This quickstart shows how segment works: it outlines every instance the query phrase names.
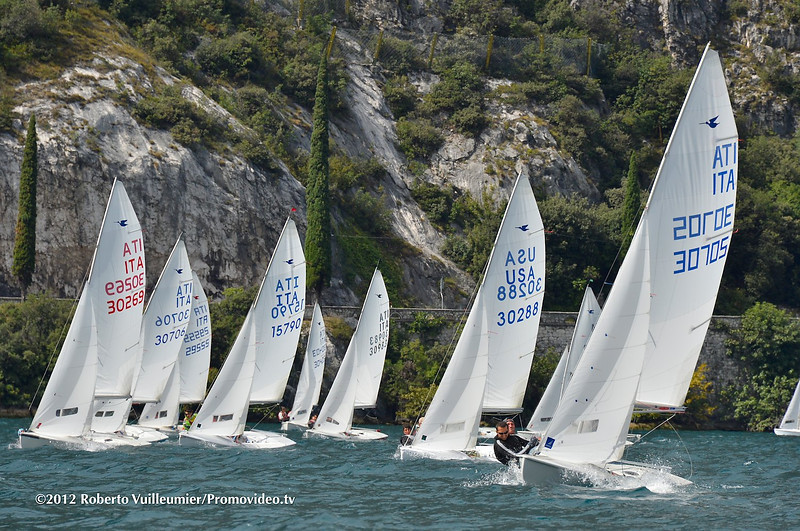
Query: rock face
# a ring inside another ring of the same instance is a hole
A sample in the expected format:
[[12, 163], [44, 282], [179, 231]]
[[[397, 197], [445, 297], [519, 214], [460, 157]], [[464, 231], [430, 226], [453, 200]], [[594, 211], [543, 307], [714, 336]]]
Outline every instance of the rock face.
[[[62, 296], [77, 296], [87, 271], [114, 177], [123, 181], [143, 228], [147, 257], [149, 286], [153, 285], [178, 235], [183, 231], [191, 262], [210, 294], [231, 286], [252, 286], [263, 274], [282, 227], [292, 207], [298, 208], [295, 217], [303, 232], [305, 224], [304, 189], [286, 170], [267, 175], [236, 156], [211, 153], [203, 149], [190, 150], [178, 144], [168, 132], [145, 128], [134, 120], [126, 106], [118, 103], [119, 97], [133, 97], [132, 84], [147, 87], [150, 82], [141, 66], [121, 57], [98, 57], [89, 65], [68, 70], [58, 80], [19, 87], [28, 96], [24, 105], [15, 111], [22, 116], [37, 115], [39, 143], [39, 171], [37, 237], [37, 265], [33, 288]], [[10, 275], [22, 148], [18, 138], [0, 134], [0, 182], [4, 199], [0, 214], [0, 292], [6, 295], [16, 292]], [[213, 107], [207, 100], [203, 106]]]
[[[37, 235], [37, 269], [32, 290], [76, 297], [85, 277], [113, 178], [124, 182], [143, 227], [151, 287], [179, 233], [183, 231], [191, 260], [210, 295], [231, 286], [251, 286], [259, 283], [281, 229], [292, 208], [302, 237], [305, 231], [305, 200], [303, 187], [283, 164], [267, 173], [226, 148], [219, 152], [181, 146], [168, 132], [145, 127], [131, 116], [131, 103], [153, 88], [153, 81], [142, 66], [126, 58], [98, 55], [65, 71], [58, 79], [18, 86], [16, 135], [0, 133], [0, 297], [18, 294], [11, 270], [24, 123], [33, 111], [37, 116], [39, 139], [39, 181]], [[445, 132], [445, 141], [422, 175], [413, 175], [397, 145], [395, 122], [382, 96], [383, 75], [355, 35], [340, 27], [336, 41], [345, 55], [350, 80], [345, 98], [346, 110], [332, 117], [331, 132], [334, 145], [353, 158], [375, 157], [387, 170], [387, 176], [368, 191], [382, 195], [391, 214], [394, 233], [415, 250], [403, 259], [403, 296], [421, 306], [439, 306], [443, 294], [447, 303], [461, 307], [475, 283], [441, 254], [444, 235], [432, 226], [409, 191], [416, 178], [438, 185], [449, 185], [478, 199], [487, 194], [498, 203], [508, 197], [516, 174], [527, 176], [539, 195], [576, 194], [600, 201], [600, 193], [576, 161], [561, 152], [549, 130], [545, 110], [500, 100], [487, 101], [490, 123], [476, 139]], [[769, 25], [783, 9], [776, 0], [752, 0], [733, 7], [722, 0], [694, 3], [677, 0], [609, 2], [571, 0], [573, 10], [590, 10], [602, 5], [616, 6], [624, 24], [637, 28], [640, 40], [655, 49], [668, 49], [678, 65], [693, 65], [709, 39], [722, 39], [729, 46], [724, 59], [736, 112], [745, 124], [783, 134], [795, 131], [792, 103], [771, 94], [760, 70], [749, 65], [769, 61], [778, 71], [800, 73], [800, 30], [793, 24]], [[441, 29], [441, 13], [447, 12], [447, 2], [367, 0], [359, 2], [354, 17], [378, 21], [379, 27], [401, 28], [428, 35]], [[181, 94], [231, 129], [246, 135], [248, 129], [194, 86], [184, 86]], [[334, 272], [332, 288], [323, 295], [328, 304], [361, 304], [339, 270]], [[290, 121], [296, 126], [297, 146], [309, 146], [310, 115], [302, 109], [293, 109]], [[421, 74], [411, 80], [424, 93], [438, 80], [431, 74]], [[455, 280], [451, 293], [440, 294], [440, 280], [445, 277]], [[155, 71], [161, 82], [173, 84], [178, 82], [164, 71]], [[488, 80], [489, 90], [504, 82]]]

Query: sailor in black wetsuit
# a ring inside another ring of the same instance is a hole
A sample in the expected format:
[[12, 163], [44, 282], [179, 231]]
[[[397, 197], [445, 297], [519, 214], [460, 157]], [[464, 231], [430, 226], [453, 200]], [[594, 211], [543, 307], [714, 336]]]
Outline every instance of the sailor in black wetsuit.
[[509, 428], [506, 422], [504, 421], [496, 424], [496, 435], [494, 445], [494, 452], [496, 457], [502, 464], [507, 465], [512, 461], [516, 461], [517, 455], [522, 453], [526, 453], [538, 444], [538, 439], [532, 438], [530, 442], [519, 436], [509, 433]]

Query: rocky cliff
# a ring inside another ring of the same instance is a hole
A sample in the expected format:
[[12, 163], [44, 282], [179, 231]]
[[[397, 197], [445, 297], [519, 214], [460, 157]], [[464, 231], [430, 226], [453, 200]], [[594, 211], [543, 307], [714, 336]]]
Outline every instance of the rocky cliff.
[[[302, 237], [305, 225], [304, 189], [286, 166], [278, 162], [272, 170], [258, 169], [230, 148], [184, 147], [168, 132], [147, 127], [134, 119], [130, 105], [152, 89], [155, 75], [163, 83], [176, 84], [180, 81], [160, 69], [149, 72], [132, 59], [100, 50], [52, 79], [17, 85], [15, 134], [0, 134], [0, 296], [19, 293], [10, 275], [24, 120], [34, 111], [39, 125], [39, 174], [37, 264], [33, 289], [66, 296], [77, 296], [88, 265], [113, 178], [123, 180], [143, 226], [152, 286], [178, 234], [183, 231], [192, 263], [211, 295], [229, 286], [254, 286], [262, 275], [281, 228], [293, 206]], [[395, 122], [379, 88], [386, 79], [346, 27], [339, 30], [336, 41], [346, 58], [349, 81], [344, 99], [345, 110], [334, 115], [331, 132], [337, 148], [354, 157], [372, 155], [388, 170], [380, 184], [392, 218], [392, 230], [415, 251], [403, 259], [405, 296], [422, 306], [440, 304], [439, 282], [442, 277], [454, 278], [457, 287], [446, 294], [447, 304], [461, 305], [473, 282], [440, 253], [444, 235], [430, 224], [410, 194], [415, 177], [437, 185], [449, 184], [476, 197], [487, 191], [500, 202], [509, 194], [515, 173], [527, 175], [534, 186], [548, 194], [578, 194], [599, 201], [600, 195], [592, 180], [573, 158], [563, 153], [549, 130], [546, 109], [496, 100], [487, 102], [490, 123], [476, 139], [446, 131], [444, 143], [421, 176], [414, 176], [396, 145]], [[625, 22], [636, 27], [642, 42], [654, 49], [668, 49], [677, 64], [693, 64], [708, 40], [727, 47], [724, 57], [737, 114], [743, 122], [761, 125], [784, 135], [796, 127], [791, 103], [766, 89], [757, 60], [776, 56], [788, 73], [800, 71], [800, 41], [797, 27], [780, 18], [781, 4], [775, 1], [738, 2], [732, 14], [730, 1], [690, 3], [677, 0], [652, 0], [641, 2], [572, 1], [574, 10], [593, 10], [598, 4], [617, 6]], [[357, 1], [357, 17], [383, 26], [409, 29], [428, 34], [443, 28], [436, 9], [417, 1], [406, 3]], [[190, 84], [181, 93], [228, 127], [246, 133], [245, 126]], [[338, 271], [327, 303], [358, 304], [358, 299]], [[293, 116], [299, 146], [307, 145], [311, 118], [302, 109]], [[412, 80], [424, 94], [436, 80], [425, 73]], [[507, 82], [489, 79], [489, 89]]]

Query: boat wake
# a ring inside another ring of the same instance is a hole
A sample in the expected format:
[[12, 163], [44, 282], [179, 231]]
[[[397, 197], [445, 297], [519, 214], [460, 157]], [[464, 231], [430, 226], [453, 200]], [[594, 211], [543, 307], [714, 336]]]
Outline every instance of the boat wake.
[[525, 484], [520, 467], [512, 464], [501, 468], [476, 480], [469, 480], [464, 482], [463, 486], [468, 488], [481, 487], [495, 485], [499, 485], [520, 486]]

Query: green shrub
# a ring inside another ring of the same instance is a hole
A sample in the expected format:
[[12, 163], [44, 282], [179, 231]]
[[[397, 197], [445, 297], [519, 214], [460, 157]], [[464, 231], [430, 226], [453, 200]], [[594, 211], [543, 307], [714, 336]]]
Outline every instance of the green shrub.
[[396, 120], [408, 115], [415, 110], [419, 95], [415, 86], [409, 82], [406, 76], [398, 76], [390, 79], [383, 85], [383, 95], [393, 115]]
[[438, 149], [444, 141], [444, 139], [439, 130], [428, 119], [413, 119], [401, 118], [396, 124], [399, 147], [409, 159], [426, 159]]

